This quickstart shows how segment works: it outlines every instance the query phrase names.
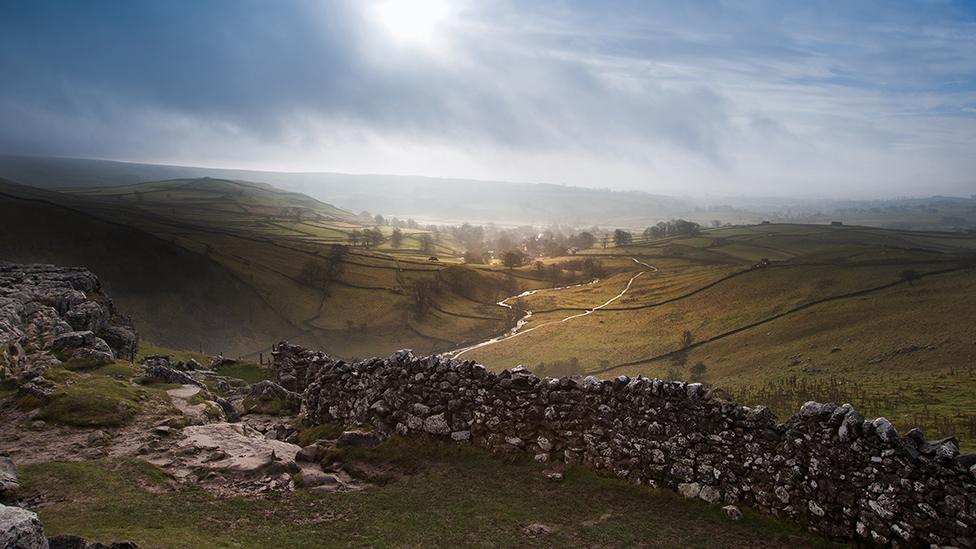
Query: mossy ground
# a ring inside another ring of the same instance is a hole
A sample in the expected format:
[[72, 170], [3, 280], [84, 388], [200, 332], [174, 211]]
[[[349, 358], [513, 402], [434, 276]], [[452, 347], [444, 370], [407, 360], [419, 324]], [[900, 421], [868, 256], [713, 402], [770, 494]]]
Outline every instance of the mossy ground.
[[339, 437], [344, 429], [341, 424], [331, 423], [314, 426], [304, 429], [299, 433], [298, 444], [302, 446], [306, 446], [315, 442], [321, 439], [335, 439]]
[[174, 361], [181, 361], [185, 362], [191, 359], [195, 360], [205, 367], [212, 358], [207, 355], [202, 353], [191, 351], [174, 349], [161, 346], [149, 341], [142, 339], [139, 344], [136, 362], [142, 361], [146, 356], [153, 355], [161, 355], [168, 356]]
[[256, 383], [265, 380], [274, 380], [274, 370], [269, 367], [263, 367], [255, 362], [243, 361], [221, 366], [217, 368], [217, 372], [221, 375], [245, 381], [248, 383]]
[[290, 415], [298, 412], [296, 404], [287, 401], [283, 399], [273, 398], [264, 398], [249, 396], [244, 398], [243, 403], [244, 409], [251, 413], [255, 413], [271, 415]]
[[43, 401], [24, 395], [16, 397], [20, 407], [37, 410], [36, 419], [77, 427], [106, 427], [123, 425], [135, 417], [150, 399], [166, 399], [160, 389], [133, 384], [130, 380], [137, 370], [127, 363], [114, 363], [93, 368], [85, 372], [77, 372], [62, 368], [51, 368], [45, 373], [45, 377], [56, 383], [58, 387], [50, 398]]
[[[23, 469], [24, 492], [43, 496], [48, 503], [37, 508], [48, 534], [71, 533], [102, 541], [130, 539], [146, 548], [311, 547], [367, 546], [390, 547], [526, 546], [779, 547], [826, 546], [826, 542], [804, 533], [801, 527], [747, 511], [742, 522], [730, 522], [718, 508], [700, 502], [683, 500], [671, 493], [633, 485], [581, 468], [569, 468], [566, 480], [556, 484], [541, 477], [538, 464], [503, 461], [475, 448], [418, 440], [392, 442], [368, 453], [375, 459], [407, 460], [414, 466], [412, 476], [360, 492], [317, 495], [301, 491], [264, 498], [216, 498], [197, 488], [174, 488], [159, 469], [139, 461], [106, 461], [34, 464]], [[539, 522], [556, 529], [550, 536], [532, 539], [521, 532], [526, 525]]]

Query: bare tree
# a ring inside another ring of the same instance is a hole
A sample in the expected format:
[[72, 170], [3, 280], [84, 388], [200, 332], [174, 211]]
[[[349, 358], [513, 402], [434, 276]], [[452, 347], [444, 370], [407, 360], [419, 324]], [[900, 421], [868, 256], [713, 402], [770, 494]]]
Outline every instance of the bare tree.
[[423, 234], [419, 237], [420, 245], [420, 249], [421, 253], [426, 254], [430, 254], [434, 252], [434, 240], [430, 234]]
[[353, 229], [349, 234], [349, 240], [352, 246], [357, 246], [363, 237], [363, 233], [357, 229]]
[[437, 280], [419, 280], [410, 287], [411, 309], [416, 319], [423, 319], [428, 314], [434, 303], [434, 297], [440, 288]]

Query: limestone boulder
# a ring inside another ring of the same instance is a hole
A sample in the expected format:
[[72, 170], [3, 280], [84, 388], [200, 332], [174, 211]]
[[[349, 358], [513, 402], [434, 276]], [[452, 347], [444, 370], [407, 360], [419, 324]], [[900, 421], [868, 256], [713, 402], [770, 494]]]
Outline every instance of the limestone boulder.
[[213, 423], [204, 425], [196, 425], [185, 427], [182, 431], [184, 439], [178, 443], [184, 454], [188, 456], [192, 465], [199, 468], [245, 475], [253, 475], [268, 472], [296, 472], [300, 469], [296, 464], [296, 456], [301, 449], [298, 445], [271, 439], [255, 429], [240, 423]]
[[0, 547], [15, 549], [47, 549], [49, 545], [44, 533], [42, 525], [37, 515], [23, 508], [0, 505]]

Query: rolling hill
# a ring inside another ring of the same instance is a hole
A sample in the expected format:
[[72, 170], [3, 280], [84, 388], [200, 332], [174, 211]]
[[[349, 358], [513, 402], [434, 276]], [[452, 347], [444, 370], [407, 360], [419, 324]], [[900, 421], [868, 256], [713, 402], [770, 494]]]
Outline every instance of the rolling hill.
[[[359, 175], [321, 172], [272, 172], [145, 164], [85, 159], [0, 155], [0, 176], [47, 189], [129, 185], [149, 181], [205, 177], [265, 182], [286, 190], [300, 192], [356, 212], [364, 210], [385, 215], [458, 223], [465, 222], [516, 224], [546, 224], [555, 223], [577, 225], [608, 223], [635, 227], [649, 219], [665, 219], [694, 211], [698, 205], [689, 199], [636, 192], [626, 192], [548, 184], [518, 183], [386, 175]], [[729, 207], [722, 219], [755, 221], [761, 215]], [[702, 218], [712, 214], [702, 212]]]
[[[148, 340], [171, 347], [196, 349], [202, 342], [209, 342], [208, 350], [255, 358], [276, 340], [285, 338], [321, 347], [338, 356], [351, 357], [388, 353], [407, 346], [422, 352], [446, 351], [506, 330], [511, 313], [493, 304], [508, 294], [549, 285], [546, 278], [526, 268], [509, 272], [497, 267], [461, 265], [462, 247], [451, 235], [404, 227], [399, 245], [392, 246], [392, 226], [369, 227], [349, 213], [306, 196], [248, 182], [202, 178], [53, 192], [9, 183], [5, 187], [13, 221], [3, 238], [2, 257], [12, 260], [86, 265], [113, 286], [136, 283], [139, 278], [152, 278], [156, 293], [119, 288], [124, 310], [132, 310], [139, 326], [146, 326]], [[203, 323], [221, 324], [226, 317], [235, 320], [220, 327], [229, 336], [209, 337]], [[377, 232], [381, 240], [368, 247], [353, 235], [366, 230]], [[168, 283], [172, 270], [192, 261], [193, 266]], [[199, 265], [205, 265], [224, 278], [195, 273]], [[83, 235], [84, 246], [58, 235]], [[249, 293], [247, 300], [236, 296], [237, 291]], [[156, 250], [161, 247], [175, 255], [171, 257]], [[143, 295], [156, 295], [155, 299], [139, 299]], [[422, 249], [427, 238], [432, 249]], [[162, 294], [172, 301], [161, 303]]]
[[37, 262], [88, 267], [98, 274], [121, 310], [132, 317], [143, 337], [162, 345], [219, 353], [236, 354], [252, 348], [254, 337], [291, 336], [297, 329], [274, 310], [251, 288], [214, 261], [153, 235], [126, 225], [100, 218], [60, 203], [64, 196], [6, 182], [0, 183], [0, 259], [13, 262]]
[[[281, 335], [347, 358], [385, 354], [404, 347], [423, 353], [455, 351], [498, 370], [523, 364], [542, 374], [632, 374], [701, 379], [745, 402], [770, 404], [780, 415], [790, 413], [805, 400], [849, 400], [869, 413], [888, 416], [901, 427], [919, 425], [939, 433], [956, 433], [976, 442], [976, 419], [967, 411], [976, 406], [975, 337], [969, 318], [973, 306], [976, 239], [965, 234], [826, 225], [769, 224], [711, 229], [695, 235], [643, 240], [631, 246], [588, 249], [579, 253], [600, 260], [607, 274], [593, 285], [569, 267], [581, 257], [543, 258], [543, 264], [560, 263], [565, 270], [564, 288], [552, 290], [541, 270], [462, 264], [463, 247], [448, 234], [405, 228], [403, 242], [395, 249], [390, 242], [391, 227], [374, 227], [382, 236], [373, 246], [352, 245], [353, 233], [371, 228], [358, 216], [308, 197], [244, 181], [200, 178], [69, 189], [56, 193], [16, 186], [17, 192], [87, 214], [155, 237], [153, 242], [222, 273], [273, 314], [254, 316], [260, 308], [224, 315], [201, 313], [235, 297], [215, 297], [215, 274], [185, 283], [200, 296], [176, 301], [159, 317], [134, 297], [131, 309], [151, 333], [159, 324], [184, 325], [183, 317], [237, 318], [236, 354], [255, 356]], [[81, 247], [61, 244], [57, 251], [41, 253], [58, 234], [86, 234], [87, 229], [60, 227], [27, 239], [12, 258], [86, 264], [98, 272]], [[100, 257], [118, 257], [118, 250], [146, 249], [114, 233], [105, 237]], [[38, 220], [59, 217], [49, 212], [19, 213], [21, 226], [38, 230]], [[132, 260], [143, 268], [189, 261], [138, 257]], [[196, 347], [192, 339], [163, 336], [161, 341], [175, 347]], [[430, 261], [420, 248], [421, 236], [431, 239], [438, 261]], [[105, 266], [107, 282], [119, 285], [123, 267]], [[506, 300], [511, 309], [494, 303], [529, 290], [543, 290]], [[514, 338], [504, 335], [528, 311]]]
[[[732, 224], [755, 223], [765, 219], [791, 223], [827, 223], [832, 221], [892, 228], [956, 230], [976, 228], [976, 200], [973, 196], [857, 199], [831, 199], [814, 197], [706, 196], [668, 196], [644, 192], [530, 183], [519, 183], [407, 176], [313, 172], [276, 172], [133, 163], [79, 158], [35, 157], [0, 154], [0, 177], [48, 189], [116, 186], [163, 180], [208, 178], [264, 182], [288, 191], [298, 192], [356, 213], [364, 210], [389, 216], [459, 224], [463, 222], [537, 225], [560, 224], [578, 226], [600, 225], [641, 229], [658, 221], [681, 217], [706, 225], [715, 220]], [[594, 186], [604, 186], [606, 182], [594, 182]]]
[[[769, 405], [782, 416], [794, 412], [805, 400], [849, 401], [872, 414], [885, 415], [900, 427], [921, 426], [937, 433], [962, 435], [968, 444], [976, 443], [976, 333], [970, 320], [976, 301], [976, 238], [944, 233], [897, 231], [870, 228], [772, 224], [705, 231], [696, 236], [661, 239], [641, 245], [585, 251], [629, 268], [595, 284], [555, 291], [543, 291], [519, 299], [517, 307], [532, 312], [519, 336], [468, 351], [464, 356], [500, 370], [521, 363], [543, 374], [644, 375], [667, 378], [703, 380], [743, 401]], [[599, 310], [586, 313], [627, 289], [626, 293]]]

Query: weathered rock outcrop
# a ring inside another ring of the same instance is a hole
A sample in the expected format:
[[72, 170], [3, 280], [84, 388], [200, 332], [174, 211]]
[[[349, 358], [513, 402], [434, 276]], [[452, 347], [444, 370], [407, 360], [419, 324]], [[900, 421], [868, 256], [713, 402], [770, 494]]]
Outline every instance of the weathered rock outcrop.
[[379, 433], [424, 433], [486, 446], [496, 451], [530, 453], [539, 463], [554, 460], [588, 464], [636, 482], [654, 484], [715, 504], [745, 504], [771, 514], [807, 520], [815, 530], [832, 537], [918, 547], [941, 546], [976, 548], [976, 471], [959, 452], [955, 439], [928, 441], [915, 429], [901, 438], [886, 419], [866, 420], [849, 405], [809, 403], [781, 425], [765, 407], [749, 408], [713, 396], [701, 385], [622, 376], [612, 380], [536, 377], [522, 367], [496, 374], [477, 364], [435, 356], [419, 358], [404, 350], [386, 359], [370, 359], [350, 364], [281, 343], [273, 356], [284, 377], [304, 383], [303, 407], [308, 422], [374, 423]]
[[227, 423], [214, 423], [214, 424], [190, 426], [183, 430], [184, 440], [180, 442], [181, 447], [193, 450], [187, 454], [197, 460], [193, 466], [242, 474], [251, 474], [268, 471], [294, 473], [298, 471], [294, 458], [300, 449], [297, 445], [271, 439], [246, 425]]
[[5, 548], [30, 549], [48, 549], [48, 541], [44, 534], [42, 525], [37, 515], [25, 509], [0, 504], [0, 547]]
[[191, 372], [204, 370], [201, 364], [192, 358], [186, 361], [173, 361], [169, 355], [147, 355], [141, 360], [141, 364], [146, 365], [162, 366], [167, 368], [184, 372]]
[[143, 369], [145, 377], [149, 379], [164, 383], [184, 385], [192, 385], [200, 387], [204, 387], [204, 385], [185, 372], [170, 367], [169, 361], [151, 360], [148, 359], [140, 364]]
[[67, 361], [86, 364], [108, 363], [117, 358], [131, 359], [136, 353], [138, 337], [129, 320], [116, 311], [110, 298], [102, 292], [98, 279], [84, 268], [58, 267], [47, 265], [21, 265], [0, 263], [0, 380], [16, 376], [25, 381], [42, 375], [48, 366]]

